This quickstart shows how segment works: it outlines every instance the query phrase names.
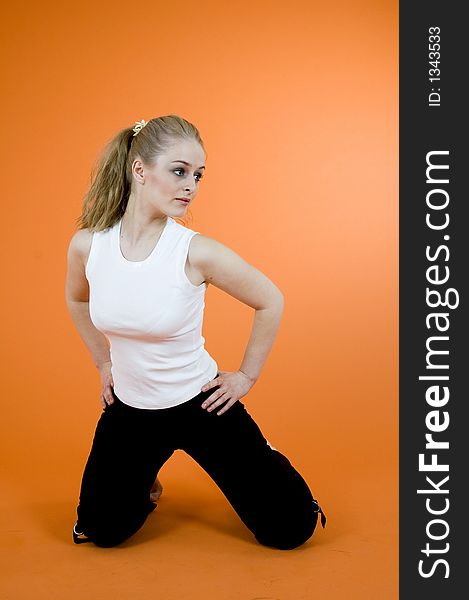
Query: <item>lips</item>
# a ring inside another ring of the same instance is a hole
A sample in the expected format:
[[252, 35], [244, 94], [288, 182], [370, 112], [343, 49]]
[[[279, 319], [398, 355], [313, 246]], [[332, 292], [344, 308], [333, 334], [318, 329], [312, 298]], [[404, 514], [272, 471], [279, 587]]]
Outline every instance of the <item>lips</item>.
[[188, 198], [176, 198], [176, 199], [187, 203], [191, 200]]

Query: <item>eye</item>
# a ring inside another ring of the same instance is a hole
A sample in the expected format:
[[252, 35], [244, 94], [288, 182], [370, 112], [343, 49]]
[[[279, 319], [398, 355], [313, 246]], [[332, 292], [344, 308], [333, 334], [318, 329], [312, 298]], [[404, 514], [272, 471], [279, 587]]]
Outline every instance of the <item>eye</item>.
[[[178, 174], [178, 172], [180, 172], [184, 173], [186, 171], [182, 168], [178, 168], [173, 170], [174, 173]], [[203, 174], [199, 172], [198, 172], [194, 175], [198, 177], [197, 181], [199, 181], [203, 178]]]

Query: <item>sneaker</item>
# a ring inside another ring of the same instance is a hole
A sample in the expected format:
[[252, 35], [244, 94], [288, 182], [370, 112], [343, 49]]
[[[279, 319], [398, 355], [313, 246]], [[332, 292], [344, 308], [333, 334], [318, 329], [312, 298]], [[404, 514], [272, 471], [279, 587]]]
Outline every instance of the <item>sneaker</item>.
[[77, 531], [77, 524], [76, 522], [73, 528], [73, 540], [75, 544], [79, 544], [88, 542], [90, 541], [89, 539], [83, 532]]
[[150, 501], [154, 503], [156, 503], [161, 495], [163, 491], [163, 487], [161, 483], [158, 478], [157, 478], [154, 483], [150, 492]]

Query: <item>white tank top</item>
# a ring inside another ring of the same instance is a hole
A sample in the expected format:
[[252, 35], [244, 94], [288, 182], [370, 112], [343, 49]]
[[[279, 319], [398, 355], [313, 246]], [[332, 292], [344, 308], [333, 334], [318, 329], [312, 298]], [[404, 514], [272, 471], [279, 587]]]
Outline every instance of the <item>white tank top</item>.
[[197, 395], [203, 385], [215, 377], [218, 371], [217, 363], [205, 349], [202, 327], [207, 284], [193, 285], [187, 277], [184, 270], [191, 238], [198, 233], [168, 218], [155, 248], [144, 261], [129, 261], [122, 254], [120, 248], [120, 230], [122, 219], [113, 226], [98, 232], [94, 232], [85, 271], [90, 287], [89, 306], [92, 323], [109, 339], [115, 395], [124, 403], [137, 408], [158, 409], [179, 405]]

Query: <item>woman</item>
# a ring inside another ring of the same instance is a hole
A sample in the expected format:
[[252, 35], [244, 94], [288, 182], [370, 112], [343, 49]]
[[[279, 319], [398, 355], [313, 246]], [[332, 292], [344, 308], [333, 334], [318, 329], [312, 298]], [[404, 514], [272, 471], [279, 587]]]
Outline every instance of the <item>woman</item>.
[[[103, 408], [83, 476], [73, 535], [75, 543], [90, 541], [101, 547], [115, 546], [133, 535], [144, 523], [162, 489], [156, 474], [177, 448], [186, 451], [211, 476], [259, 543], [281, 549], [296, 548], [312, 536], [320, 512], [323, 528], [325, 517], [305, 482], [286, 457], [269, 444], [241, 401], [257, 380], [275, 338], [283, 309], [283, 296], [276, 286], [263, 274], [217, 240], [200, 234], [178, 223], [196, 197], [205, 168], [205, 150], [197, 128], [178, 115], [167, 115], [121, 130], [108, 145], [83, 204], [80, 227], [69, 244], [66, 295], [70, 314], [101, 375]], [[202, 328], [205, 291], [211, 283], [256, 310], [253, 328], [239, 371], [220, 371], [216, 362], [204, 347]]]

